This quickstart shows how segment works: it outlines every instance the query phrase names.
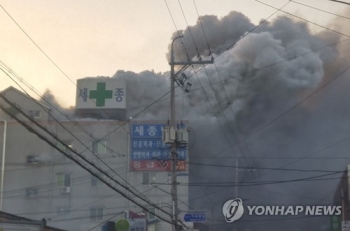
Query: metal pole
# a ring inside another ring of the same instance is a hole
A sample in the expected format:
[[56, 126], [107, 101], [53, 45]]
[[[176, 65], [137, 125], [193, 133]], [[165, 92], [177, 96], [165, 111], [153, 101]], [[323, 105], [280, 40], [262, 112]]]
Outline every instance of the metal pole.
[[[239, 174], [238, 176], [239, 170], [239, 155], [237, 155], [236, 158], [236, 168], [235, 173], [236, 171], [235, 176], [235, 198], [238, 198], [239, 194], [238, 196], [239, 190], [238, 191], [239, 178]], [[234, 224], [234, 229], [232, 230], [237, 231], [237, 224]]]
[[1, 178], [1, 184], [0, 191], [1, 189], [0, 196], [0, 209], [2, 212], [3, 208], [3, 201], [4, 183], [4, 178], [5, 160], [6, 142], [7, 123], [7, 121], [5, 120], [0, 120], [0, 121], [4, 122], [3, 142], [2, 160]]
[[[170, 126], [170, 132], [176, 132], [175, 108], [175, 85], [176, 75], [174, 69], [175, 65], [187, 66], [199, 64], [209, 64], [214, 62], [214, 58], [212, 56], [211, 60], [203, 61], [202, 60], [198, 61], [193, 61], [191, 60], [175, 62], [174, 57], [173, 46], [176, 39], [184, 37], [181, 34], [173, 39], [171, 47], [171, 58], [170, 62], [171, 70], [171, 86], [170, 107], [171, 111]], [[178, 210], [177, 187], [177, 178], [176, 171], [177, 155], [176, 150], [177, 144], [176, 137], [175, 140], [171, 143], [171, 147], [170, 152], [171, 150], [172, 164], [172, 186], [171, 193], [172, 197], [173, 213], [173, 220], [175, 228], [175, 231], [180, 231], [180, 228], [178, 224]]]
[[342, 221], [345, 221], [345, 210], [344, 195], [344, 191], [342, 187], [341, 191], [341, 195], [342, 205]]
[[[177, 157], [176, 148], [177, 144], [175, 140], [171, 145], [172, 167], [172, 187], [171, 191], [172, 199], [173, 213], [174, 229], [175, 231], [179, 231], [178, 224], [178, 209], [177, 188], [177, 178], [176, 169]], [[171, 52], [171, 64], [170, 62], [171, 68], [171, 94], [170, 99], [171, 97], [170, 104], [171, 112], [170, 123], [170, 127], [174, 129], [174, 131], [176, 130], [175, 111], [175, 87], [174, 60], [173, 45], [176, 39], [184, 37], [182, 35], [173, 39], [172, 43]]]
[[239, 178], [238, 174], [239, 170], [238, 172], [239, 164], [239, 159], [237, 155], [236, 160], [236, 167], [235, 182], [235, 186], [236, 184], [235, 189], [235, 198], [238, 198], [238, 191], [239, 193], [238, 188]]

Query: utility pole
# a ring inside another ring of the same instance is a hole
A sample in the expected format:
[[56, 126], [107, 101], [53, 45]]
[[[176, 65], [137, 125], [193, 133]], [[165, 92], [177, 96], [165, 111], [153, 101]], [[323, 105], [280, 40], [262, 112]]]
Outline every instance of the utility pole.
[[[174, 226], [174, 231], [181, 231], [178, 222], [178, 207], [177, 184], [177, 176], [176, 172], [177, 156], [177, 146], [178, 144], [176, 138], [176, 131], [175, 108], [175, 83], [177, 75], [188, 67], [192, 65], [199, 64], [209, 64], [215, 62], [212, 57], [211, 60], [201, 61], [203, 60], [195, 61], [191, 61], [191, 60], [175, 62], [174, 57], [173, 47], [175, 40], [180, 39], [178, 38], [183, 38], [183, 35], [179, 35], [173, 39], [171, 47], [171, 59], [169, 63], [171, 67], [171, 87], [170, 106], [171, 110], [170, 127], [170, 137], [174, 138], [171, 144], [171, 148], [170, 150], [172, 162], [172, 187], [171, 191], [173, 212], [172, 210]], [[175, 66], [182, 66], [179, 72], [175, 73]]]
[[[240, 155], [239, 153], [236, 157], [235, 170], [235, 198], [238, 198], [239, 196], [239, 172], [254, 172], [258, 170], [253, 168], [249, 169], [240, 169], [239, 166], [239, 159]], [[237, 223], [236, 224], [235, 222], [233, 231], [237, 231]], [[242, 199], [243, 201], [243, 198]]]

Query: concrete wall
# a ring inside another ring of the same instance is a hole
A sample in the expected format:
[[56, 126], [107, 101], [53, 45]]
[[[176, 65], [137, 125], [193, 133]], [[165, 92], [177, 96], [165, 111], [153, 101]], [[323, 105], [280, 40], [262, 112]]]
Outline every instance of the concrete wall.
[[[46, 219], [48, 225], [68, 230], [87, 230], [97, 226], [96, 230], [100, 230], [99, 224], [103, 221], [90, 219], [90, 208], [104, 208], [104, 220], [112, 218], [112, 222], [125, 215], [114, 216], [128, 209], [137, 212], [143, 212], [140, 208], [103, 184], [91, 186], [91, 175], [54, 148], [50, 146], [9, 117], [4, 117], [8, 122], [6, 150], [3, 211], [37, 220]], [[59, 121], [62, 125], [66, 127], [67, 131], [54, 121], [50, 117], [41, 107], [16, 90], [10, 90], [5, 93], [11, 100], [19, 102], [20, 106], [24, 111], [32, 110], [41, 110], [41, 117], [35, 119], [63, 141], [70, 144], [72, 148], [109, 173], [121, 182], [126, 181], [153, 202], [170, 212], [171, 200], [170, 191], [170, 185], [158, 185], [156, 189], [151, 185], [142, 185], [143, 172], [128, 172], [129, 155], [129, 124], [110, 120], [77, 119], [77, 125], [70, 121]], [[90, 152], [93, 140], [106, 140], [107, 149], [106, 153], [97, 154], [100, 160]], [[58, 174], [71, 174], [70, 193], [62, 193], [62, 186], [58, 183]], [[178, 187], [180, 200], [179, 205], [180, 210], [186, 211], [188, 202], [188, 187]], [[171, 183], [170, 175], [166, 172], [156, 172], [156, 183]], [[161, 231], [171, 230], [170, 226], [164, 222], [156, 222], [155, 229]], [[179, 182], [188, 183], [188, 174], [177, 177]], [[0, 147], [2, 147], [3, 124], [0, 122]], [[35, 156], [37, 161], [33, 164], [27, 161], [28, 156]], [[131, 196], [121, 186], [113, 184], [119, 189]], [[107, 163], [111, 170], [103, 164], [101, 160]], [[51, 140], [58, 146], [58, 141]], [[169, 215], [162, 215], [169, 220]], [[160, 211], [156, 212], [161, 215]], [[107, 138], [103, 138], [108, 134]]]

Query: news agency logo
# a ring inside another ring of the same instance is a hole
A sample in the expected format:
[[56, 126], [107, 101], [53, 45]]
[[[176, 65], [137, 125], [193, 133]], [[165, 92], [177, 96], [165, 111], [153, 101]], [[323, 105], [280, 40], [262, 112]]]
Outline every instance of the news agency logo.
[[222, 211], [225, 218], [226, 222], [231, 223], [241, 218], [244, 212], [243, 202], [240, 198], [236, 198], [236, 199], [227, 200], [223, 206]]
[[[302, 215], [307, 216], [328, 216], [341, 215], [342, 211], [341, 206], [327, 206], [321, 205], [323, 206], [246, 206], [249, 215], [264, 216], [298, 216]], [[243, 216], [244, 210], [243, 201], [239, 197], [235, 199], [231, 199], [225, 202], [222, 208], [223, 214], [227, 223], [231, 223], [239, 219]]]

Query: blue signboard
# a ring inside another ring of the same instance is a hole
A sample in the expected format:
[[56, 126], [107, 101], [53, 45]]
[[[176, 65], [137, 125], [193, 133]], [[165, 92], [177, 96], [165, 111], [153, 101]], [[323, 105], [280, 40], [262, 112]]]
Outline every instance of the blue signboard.
[[161, 139], [137, 139], [133, 138], [131, 144], [133, 149], [160, 149], [165, 148], [170, 146], [168, 145], [164, 144]]
[[[163, 127], [167, 125], [163, 124], [132, 124], [131, 127], [132, 131], [131, 132], [131, 150], [130, 152], [131, 160], [155, 160], [159, 159], [162, 160], [166, 160], [171, 158], [170, 149], [170, 145], [166, 144], [162, 141], [162, 135]], [[178, 160], [186, 160], [187, 156], [187, 149], [182, 147], [177, 148]], [[183, 125], [179, 125], [178, 123], [177, 128], [185, 126]]]
[[[167, 126], [164, 124], [133, 124], [132, 126], [132, 130], [131, 137], [134, 138], [160, 138], [161, 141], [162, 135], [162, 131], [164, 126]], [[177, 128], [183, 127], [186, 125], [181, 124], [177, 124]]]
[[186, 212], [188, 213], [184, 214], [183, 219], [186, 222], [205, 222], [207, 221], [207, 217], [205, 212], [200, 212], [202, 213], [197, 212], [191, 213], [193, 212]]
[[131, 134], [132, 138], [162, 138], [162, 133], [163, 127], [166, 125], [156, 124], [133, 124], [132, 127], [132, 132]]
[[[170, 159], [171, 157], [169, 149], [168, 148], [166, 149], [153, 149], [149, 150], [143, 149], [135, 149], [131, 151], [131, 159], [134, 160], [151, 160], [149, 159], [156, 160], [160, 160], [158, 159], [165, 160]], [[186, 149], [180, 149], [182, 148], [178, 149], [177, 148], [178, 160], [186, 160]]]

